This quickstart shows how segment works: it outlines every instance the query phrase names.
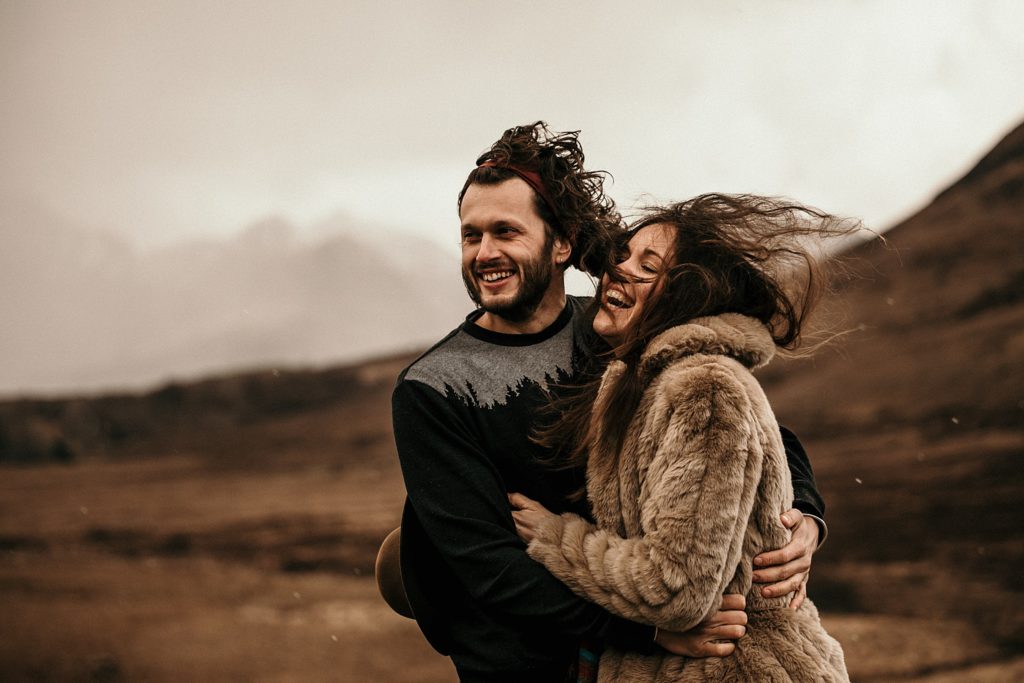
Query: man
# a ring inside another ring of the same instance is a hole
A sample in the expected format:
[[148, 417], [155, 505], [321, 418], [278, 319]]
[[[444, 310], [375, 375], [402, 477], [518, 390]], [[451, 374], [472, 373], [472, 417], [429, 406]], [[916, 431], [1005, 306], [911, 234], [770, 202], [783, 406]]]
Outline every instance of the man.
[[[570, 264], [595, 273], [611, 265], [621, 228], [613, 203], [603, 195], [602, 174], [583, 169], [583, 156], [575, 133], [553, 135], [539, 123], [510, 129], [478, 161], [459, 196], [464, 282], [479, 310], [401, 373], [393, 395], [394, 432], [408, 495], [402, 523], [401, 548], [402, 579], [411, 609], [425, 636], [437, 650], [451, 657], [462, 681], [565, 681], [582, 639], [606, 640], [628, 650], [646, 651], [659, 646], [690, 656], [726, 656], [743, 632], [742, 599], [731, 596], [707, 622], [682, 635], [622, 620], [579, 598], [528, 557], [516, 532], [506, 494], [520, 491], [556, 512], [572, 509], [585, 513], [585, 503], [570, 504], [565, 495], [579, 487], [583, 473], [556, 469], [543, 462], [544, 452], [529, 437], [548, 400], [547, 391], [559, 384], [572, 383], [588, 358], [592, 335], [584, 312], [585, 300], [565, 296], [563, 274]], [[797, 591], [800, 601], [819, 531], [795, 509], [786, 513], [795, 538], [786, 548], [766, 556], [756, 579], [778, 582], [766, 588], [778, 595]], [[821, 518], [823, 505], [799, 442], [786, 433], [798, 507]]]

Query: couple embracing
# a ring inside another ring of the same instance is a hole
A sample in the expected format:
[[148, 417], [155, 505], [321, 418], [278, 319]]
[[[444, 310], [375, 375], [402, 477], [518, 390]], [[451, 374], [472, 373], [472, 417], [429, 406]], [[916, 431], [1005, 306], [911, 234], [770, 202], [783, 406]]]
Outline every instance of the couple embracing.
[[[792, 203], [756, 196], [706, 195], [649, 211], [627, 231], [603, 187], [604, 173], [587, 170], [576, 133], [552, 133], [541, 123], [509, 129], [478, 161], [459, 195], [463, 279], [478, 310], [402, 372], [393, 394], [394, 432], [408, 495], [400, 532], [386, 542], [378, 562], [378, 577], [389, 601], [414, 618], [433, 647], [451, 658], [462, 681], [848, 681], [841, 648], [823, 629], [805, 589], [812, 555], [824, 536], [823, 508], [807, 458], [797, 438], [778, 424], [752, 371], [768, 362], [778, 348], [795, 348], [821, 280], [807, 244], [845, 229], [832, 217]], [[601, 279], [594, 299], [566, 296], [562, 274], [572, 265]]]

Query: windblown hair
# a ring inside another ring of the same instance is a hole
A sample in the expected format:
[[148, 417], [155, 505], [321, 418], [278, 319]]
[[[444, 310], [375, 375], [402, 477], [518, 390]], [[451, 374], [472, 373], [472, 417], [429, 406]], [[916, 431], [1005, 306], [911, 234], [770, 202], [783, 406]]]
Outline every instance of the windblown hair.
[[[620, 449], [627, 427], [645, 388], [638, 373], [642, 352], [658, 334], [696, 318], [732, 312], [748, 316], [764, 323], [778, 348], [793, 351], [800, 345], [805, 322], [827, 287], [825, 248], [828, 240], [849, 236], [863, 229], [858, 221], [841, 219], [784, 199], [747, 195], [706, 194], [676, 204], [648, 209], [625, 236], [622, 248], [630, 236], [647, 227], [660, 224], [675, 227], [675, 239], [664, 269], [657, 277], [655, 287], [620, 345], [604, 353], [606, 359], [613, 355], [624, 362], [628, 369], [612, 389], [603, 414], [592, 417], [605, 425], [603, 447]], [[536, 441], [553, 449], [555, 462], [572, 468], [585, 465], [586, 445], [579, 436], [590, 432], [591, 412], [601, 379], [596, 364], [592, 379], [553, 404], [558, 416], [553, 424], [537, 431]], [[614, 268], [607, 272], [608, 280], [625, 281], [626, 277]], [[596, 294], [592, 310], [595, 314], [603, 298], [603, 286]]]
[[[460, 209], [464, 195], [471, 184], [494, 185], [516, 177], [514, 173], [499, 166], [507, 164], [539, 174], [552, 200], [552, 208], [535, 192], [535, 206], [539, 215], [557, 237], [568, 241], [572, 246], [572, 253], [565, 267], [573, 266], [597, 276], [614, 264], [615, 248], [624, 232], [621, 218], [612, 199], [604, 194], [603, 183], [608, 174], [604, 171], [588, 171], [584, 169], [584, 154], [578, 139], [579, 131], [552, 132], [542, 120], [530, 125], [510, 128], [485, 152], [477, 159], [478, 166], [470, 172], [458, 197], [458, 205]], [[498, 167], [482, 167], [478, 165], [488, 161], [498, 163]]]

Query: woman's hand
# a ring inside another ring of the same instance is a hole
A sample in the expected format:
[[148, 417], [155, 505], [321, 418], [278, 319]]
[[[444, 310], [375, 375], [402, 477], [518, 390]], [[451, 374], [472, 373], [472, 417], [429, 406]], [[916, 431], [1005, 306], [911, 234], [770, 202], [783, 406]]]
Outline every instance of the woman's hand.
[[799, 510], [791, 509], [783, 513], [782, 520], [784, 525], [792, 530], [791, 542], [779, 550], [760, 554], [754, 558], [755, 570], [752, 577], [754, 582], [770, 584], [761, 589], [761, 594], [765, 597], [772, 597], [794, 593], [789, 608], [796, 609], [802, 604], [807, 594], [807, 586], [813, 553], [818, 547], [819, 528], [814, 519], [806, 519]]
[[512, 516], [516, 526], [517, 534], [527, 543], [531, 542], [539, 525], [546, 519], [556, 516], [539, 503], [520, 493], [512, 493], [507, 496], [512, 508]]

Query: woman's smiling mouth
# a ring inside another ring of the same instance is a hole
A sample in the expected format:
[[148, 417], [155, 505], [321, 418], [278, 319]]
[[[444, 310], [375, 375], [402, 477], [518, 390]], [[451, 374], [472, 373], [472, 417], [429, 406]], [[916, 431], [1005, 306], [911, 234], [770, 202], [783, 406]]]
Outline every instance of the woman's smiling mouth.
[[617, 290], [609, 289], [605, 294], [605, 303], [610, 306], [621, 309], [627, 309], [632, 307], [633, 303], [626, 298], [624, 294]]

